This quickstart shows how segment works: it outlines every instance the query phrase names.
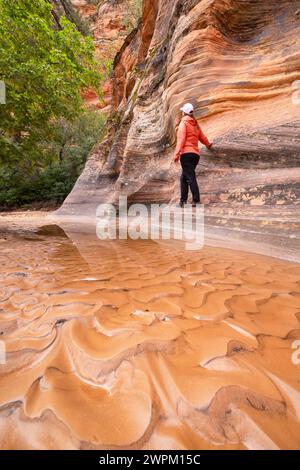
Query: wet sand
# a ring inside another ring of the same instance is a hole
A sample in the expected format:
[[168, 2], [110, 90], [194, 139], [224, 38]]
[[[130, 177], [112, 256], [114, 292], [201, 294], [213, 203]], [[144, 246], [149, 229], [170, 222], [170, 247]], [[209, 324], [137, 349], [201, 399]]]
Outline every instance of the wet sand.
[[0, 366], [0, 448], [6, 449], [300, 449], [300, 366], [292, 362], [293, 342], [300, 339], [300, 265], [256, 254], [207, 246], [197, 252], [187, 252], [170, 243], [162, 244], [149, 241], [130, 241], [100, 242], [92, 234], [68, 232], [53, 226], [37, 232], [0, 233], [0, 338], [7, 348], [7, 363]]

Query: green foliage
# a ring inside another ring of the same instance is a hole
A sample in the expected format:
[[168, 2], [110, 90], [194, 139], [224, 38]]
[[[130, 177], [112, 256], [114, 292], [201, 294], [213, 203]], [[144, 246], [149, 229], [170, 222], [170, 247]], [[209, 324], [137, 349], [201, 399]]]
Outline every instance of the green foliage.
[[50, 202], [54, 204], [61, 203], [70, 192], [82, 170], [87, 156], [96, 142], [100, 139], [105, 129], [105, 119], [102, 114], [87, 112], [71, 123], [62, 119], [56, 122], [48, 136], [47, 141], [39, 143], [40, 147], [39, 151], [43, 156], [43, 166], [33, 165], [30, 160], [24, 160], [14, 165], [1, 165], [0, 170], [0, 210], [30, 205], [35, 202]]
[[69, 171], [73, 169], [67, 161], [60, 164], [53, 164], [41, 172], [26, 177], [18, 168], [15, 172], [11, 169], [0, 169], [0, 208], [2, 209], [21, 207], [37, 201], [41, 202], [50, 201], [55, 204], [62, 202], [73, 186], [74, 182], [74, 175]]
[[100, 137], [104, 127], [104, 117], [98, 113], [89, 113], [84, 111], [81, 93], [85, 88], [92, 88], [100, 95], [101, 78], [94, 57], [94, 47], [91, 37], [84, 37], [72, 22], [63, 16], [59, 18], [61, 29], [55, 28], [51, 3], [46, 0], [0, 0], [0, 80], [4, 80], [6, 87], [6, 104], [0, 104], [0, 208], [21, 206], [37, 201], [62, 202], [72, 188], [83, 167], [89, 151]]
[[51, 134], [54, 121], [62, 118], [71, 121], [78, 117], [82, 111], [81, 89], [91, 87], [98, 90], [101, 81], [94, 58], [94, 46], [90, 37], [83, 37], [74, 24], [64, 17], [60, 18], [62, 29], [58, 31], [54, 28], [50, 4], [45, 0], [0, 0], [0, 79], [6, 83], [7, 104], [0, 106], [0, 163], [15, 166], [16, 162], [27, 160], [38, 165], [43, 165], [43, 157], [40, 144]]
[[133, 29], [136, 28], [139, 22], [142, 15], [143, 0], [127, 0], [127, 14], [124, 19], [124, 25], [126, 29], [128, 32]]
[[103, 61], [105, 71], [104, 73], [106, 77], [109, 77], [111, 74], [113, 70], [113, 58], [110, 58]]

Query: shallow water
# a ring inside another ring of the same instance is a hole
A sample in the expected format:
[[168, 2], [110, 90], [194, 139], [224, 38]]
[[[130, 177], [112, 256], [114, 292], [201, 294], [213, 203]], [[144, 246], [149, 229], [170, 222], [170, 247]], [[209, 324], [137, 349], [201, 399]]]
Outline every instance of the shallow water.
[[268, 257], [236, 251], [207, 247], [197, 252], [188, 252], [171, 243], [161, 244], [149, 241], [129, 241], [101, 242], [91, 234], [66, 233], [54, 227], [21, 236], [10, 234], [0, 236], [0, 339], [5, 342], [7, 363], [0, 366], [0, 445], [2, 449], [91, 449], [95, 448], [170, 449], [267, 449], [300, 448], [300, 365], [294, 364], [292, 358], [294, 341], [300, 338], [300, 266]]

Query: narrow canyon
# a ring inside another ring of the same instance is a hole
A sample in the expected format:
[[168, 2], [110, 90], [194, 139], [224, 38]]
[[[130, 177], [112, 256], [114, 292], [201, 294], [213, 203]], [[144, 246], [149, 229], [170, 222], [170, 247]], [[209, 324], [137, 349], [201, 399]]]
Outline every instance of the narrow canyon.
[[[87, 108], [107, 116], [104, 135], [95, 145], [76, 184], [59, 209], [53, 212], [24, 211], [0, 214], [0, 449], [161, 450], [269, 450], [300, 449], [300, 28], [300, 0], [51, 0], [54, 26], [59, 29], [61, 15], [67, 16], [83, 34], [92, 34], [99, 71], [104, 74], [101, 97], [88, 88], [82, 92]], [[99, 240], [94, 225], [97, 207], [103, 203], [118, 204], [120, 196], [127, 196], [129, 204], [179, 203], [179, 168], [173, 161], [181, 105], [192, 102], [197, 120], [213, 144], [211, 152], [203, 146], [197, 172], [205, 218], [204, 248], [189, 253], [180, 240], [125, 239]]]

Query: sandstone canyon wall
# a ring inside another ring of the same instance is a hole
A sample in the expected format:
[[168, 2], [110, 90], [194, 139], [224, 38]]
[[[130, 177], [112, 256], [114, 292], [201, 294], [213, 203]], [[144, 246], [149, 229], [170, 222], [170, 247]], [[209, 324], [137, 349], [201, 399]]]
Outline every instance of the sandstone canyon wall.
[[299, 198], [300, 168], [300, 106], [296, 88], [300, 79], [300, 0], [144, 0], [141, 26], [130, 33], [115, 58], [112, 82], [112, 111], [107, 124], [107, 133], [103, 141], [96, 146], [73, 190], [57, 213], [61, 215], [93, 215], [98, 204], [102, 202], [117, 202], [119, 194], [127, 194], [130, 202], [169, 202], [177, 199], [179, 167], [172, 162], [180, 106], [187, 100], [195, 105], [195, 113], [204, 131], [215, 144], [213, 152], [203, 150], [198, 172], [203, 202], [212, 206], [249, 207], [263, 206], [296, 209]]

